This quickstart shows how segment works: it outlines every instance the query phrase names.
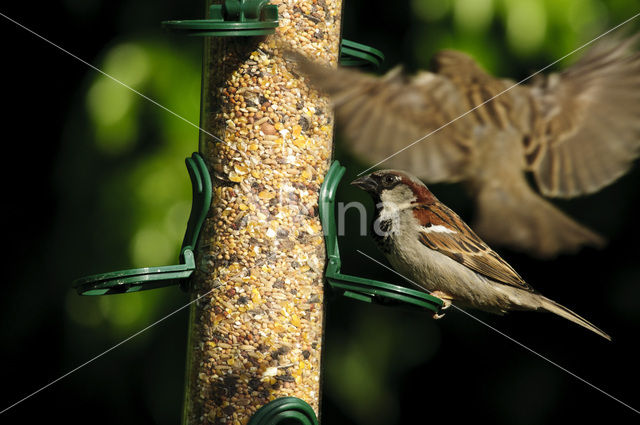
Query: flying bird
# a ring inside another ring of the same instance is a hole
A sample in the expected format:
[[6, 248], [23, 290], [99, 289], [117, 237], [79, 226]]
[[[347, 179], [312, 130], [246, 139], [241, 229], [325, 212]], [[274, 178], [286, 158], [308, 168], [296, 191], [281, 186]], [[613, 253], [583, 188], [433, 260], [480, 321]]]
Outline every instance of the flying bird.
[[[444, 300], [444, 310], [450, 306], [474, 308], [493, 313], [502, 314], [514, 310], [530, 310], [551, 312], [584, 327], [609, 340], [610, 336], [577, 314], [537, 292], [504, 260], [484, 242], [451, 210], [439, 201], [419, 179], [404, 172], [392, 170], [383, 170], [355, 179], [352, 184], [368, 192], [372, 197], [376, 206], [375, 218], [372, 224], [372, 234], [377, 244], [395, 270], [435, 296]], [[435, 318], [442, 317], [436, 313]]]
[[[495, 78], [487, 73], [470, 57], [458, 51], [442, 50], [432, 59], [432, 71], [422, 71], [411, 77], [404, 75], [399, 66], [380, 78], [351, 69], [332, 69], [319, 65], [291, 51], [298, 70], [313, 86], [329, 95], [335, 107], [336, 119], [347, 137], [348, 147], [357, 155], [373, 164], [383, 161], [385, 166], [407, 170], [429, 183], [446, 182], [463, 182], [475, 202], [473, 229], [490, 243], [506, 246], [543, 258], [574, 252], [584, 245], [602, 247], [605, 242], [601, 236], [575, 221], [542, 197], [571, 198], [593, 193], [612, 183], [629, 170], [640, 151], [640, 55], [637, 50], [638, 35], [630, 38], [610, 37], [595, 43], [581, 59], [563, 72], [537, 76], [530, 84], [516, 85], [513, 81]], [[525, 172], [533, 175], [537, 191], [527, 181]]]

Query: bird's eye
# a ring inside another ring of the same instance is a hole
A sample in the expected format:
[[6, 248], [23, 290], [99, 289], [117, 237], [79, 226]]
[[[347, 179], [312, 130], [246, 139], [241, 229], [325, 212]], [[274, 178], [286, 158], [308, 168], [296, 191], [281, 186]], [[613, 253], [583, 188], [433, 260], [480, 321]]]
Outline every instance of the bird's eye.
[[394, 184], [397, 180], [397, 176], [391, 175], [385, 175], [382, 180], [383, 185], [386, 187], [390, 187], [394, 185]]

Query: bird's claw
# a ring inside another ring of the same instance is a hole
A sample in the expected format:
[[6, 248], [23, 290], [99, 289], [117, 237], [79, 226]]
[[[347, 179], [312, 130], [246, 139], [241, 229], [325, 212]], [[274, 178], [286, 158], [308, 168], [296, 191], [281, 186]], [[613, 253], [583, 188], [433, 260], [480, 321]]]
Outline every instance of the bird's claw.
[[443, 303], [436, 313], [433, 314], [433, 319], [437, 320], [440, 319], [445, 316], [444, 310], [450, 308], [452, 304], [451, 300], [449, 296], [439, 291], [436, 291], [431, 294], [436, 296], [441, 299]]

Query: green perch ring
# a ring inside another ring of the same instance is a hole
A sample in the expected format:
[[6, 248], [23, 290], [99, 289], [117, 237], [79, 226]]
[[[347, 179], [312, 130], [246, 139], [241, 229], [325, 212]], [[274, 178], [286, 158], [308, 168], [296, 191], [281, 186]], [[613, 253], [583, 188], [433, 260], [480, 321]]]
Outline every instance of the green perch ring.
[[163, 27], [175, 31], [181, 32], [191, 36], [261, 36], [275, 33], [275, 29], [278, 25], [278, 10], [277, 5], [271, 5], [268, 0], [225, 0], [223, 4], [210, 5], [208, 19], [166, 21], [162, 23]]
[[371, 66], [378, 69], [384, 60], [384, 55], [381, 51], [369, 46], [346, 39], [342, 39], [341, 43], [340, 58], [340, 65], [346, 67], [364, 67]]
[[293, 397], [283, 397], [272, 401], [259, 409], [252, 417], [247, 425], [318, 425], [318, 420], [313, 410], [309, 404], [299, 398]]
[[118, 271], [87, 276], [74, 281], [74, 286], [80, 295], [106, 295], [135, 292], [173, 285], [183, 282], [192, 275], [195, 269], [194, 251], [199, 237], [200, 230], [208, 212], [212, 198], [212, 185], [209, 172], [203, 159], [197, 152], [185, 160], [188, 171], [191, 179], [193, 192], [192, 207], [185, 235], [180, 252], [181, 264], [161, 267], [149, 267]]

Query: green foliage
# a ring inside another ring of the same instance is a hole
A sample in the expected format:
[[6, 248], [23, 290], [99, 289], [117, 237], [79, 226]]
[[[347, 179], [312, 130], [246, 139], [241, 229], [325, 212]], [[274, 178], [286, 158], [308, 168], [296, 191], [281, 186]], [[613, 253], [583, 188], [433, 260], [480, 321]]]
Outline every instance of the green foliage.
[[411, 0], [412, 12], [416, 19], [414, 26], [419, 36], [411, 38], [418, 66], [427, 67], [430, 56], [435, 52], [444, 48], [458, 49], [468, 52], [490, 71], [508, 75], [514, 58], [526, 63], [533, 60], [545, 60], [550, 62], [570, 52], [578, 46], [603, 32], [621, 20], [630, 16], [635, 12], [630, 2], [590, 0]]

